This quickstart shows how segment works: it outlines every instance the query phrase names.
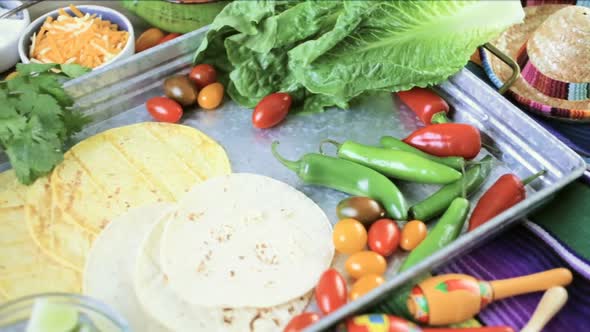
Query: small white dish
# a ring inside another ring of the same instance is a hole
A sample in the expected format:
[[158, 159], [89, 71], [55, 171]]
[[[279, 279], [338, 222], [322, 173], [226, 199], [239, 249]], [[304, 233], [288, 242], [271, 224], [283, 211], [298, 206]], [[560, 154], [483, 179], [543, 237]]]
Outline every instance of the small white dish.
[[[84, 13], [95, 14], [105, 20], [107, 20], [118, 25], [119, 29], [129, 32], [129, 37], [125, 46], [121, 52], [108, 61], [93, 69], [101, 68], [115, 62], [132, 56], [135, 52], [135, 39], [133, 27], [131, 23], [127, 17], [121, 13], [113, 9], [101, 6], [89, 5], [78, 5], [77, 8]], [[18, 53], [22, 62], [25, 63], [31, 63], [28, 55], [31, 44], [31, 38], [34, 33], [38, 32], [48, 16], [55, 18], [59, 15], [58, 10], [54, 10], [38, 18], [29, 25], [21, 36], [18, 42]], [[74, 14], [67, 7], [63, 9], [70, 14]]]
[[[18, 48], [19, 38], [26, 29], [30, 22], [29, 10], [25, 9], [10, 17], [11, 18], [0, 19], [0, 68], [0, 72], [3, 72], [13, 67], [18, 62], [19, 58]], [[22, 1], [14, 1], [9, 0], [0, 2], [0, 7], [9, 10], [22, 5]]]

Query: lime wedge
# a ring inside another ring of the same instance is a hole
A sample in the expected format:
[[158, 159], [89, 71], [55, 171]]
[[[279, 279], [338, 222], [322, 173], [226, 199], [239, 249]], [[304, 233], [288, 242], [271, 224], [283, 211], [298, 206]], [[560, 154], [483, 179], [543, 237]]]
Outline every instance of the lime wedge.
[[70, 332], [74, 330], [78, 323], [78, 313], [76, 309], [63, 304], [53, 303], [45, 299], [41, 299], [35, 301], [30, 319], [27, 326], [26, 332]]

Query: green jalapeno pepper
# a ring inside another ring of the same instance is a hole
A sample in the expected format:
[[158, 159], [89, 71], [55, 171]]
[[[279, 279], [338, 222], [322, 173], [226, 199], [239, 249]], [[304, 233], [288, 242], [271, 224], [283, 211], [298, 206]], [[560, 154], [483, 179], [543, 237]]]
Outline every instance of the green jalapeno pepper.
[[446, 185], [424, 200], [411, 207], [410, 211], [414, 219], [425, 221], [425, 222], [442, 214], [455, 198], [460, 196], [464, 193], [468, 195], [476, 191], [483, 183], [490, 173], [492, 168], [492, 156], [485, 156], [478, 164], [474, 165], [468, 169], [462, 179]]
[[388, 213], [390, 217], [400, 220], [407, 220], [407, 216], [408, 206], [402, 194], [392, 181], [383, 175], [367, 167], [350, 161], [313, 153], [306, 154], [299, 161], [293, 161], [287, 160], [278, 154], [276, 150], [277, 142], [273, 142], [272, 147], [272, 152], [275, 158], [285, 166], [296, 173], [305, 183], [323, 186], [338, 190], [353, 195], [370, 197], [380, 202]]
[[443, 164], [457, 170], [461, 171], [465, 166], [465, 159], [461, 157], [439, 157], [431, 155], [420, 150], [400, 140], [390, 136], [384, 136], [380, 139], [380, 143], [383, 147], [396, 150], [409, 152], [438, 163]]
[[423, 241], [414, 249], [411, 252], [400, 268], [400, 272], [404, 271], [412, 267], [442, 248], [446, 246], [458, 237], [466, 220], [469, 209], [469, 200], [459, 197], [454, 199], [448, 208], [438, 222]]
[[456, 181], [462, 177], [461, 173], [445, 165], [440, 164], [430, 160], [409, 152], [363, 145], [352, 141], [346, 141], [341, 144], [331, 140], [326, 140], [322, 143], [330, 143], [336, 145], [338, 149], [337, 152], [338, 157], [366, 166], [392, 178], [421, 183], [446, 184]]

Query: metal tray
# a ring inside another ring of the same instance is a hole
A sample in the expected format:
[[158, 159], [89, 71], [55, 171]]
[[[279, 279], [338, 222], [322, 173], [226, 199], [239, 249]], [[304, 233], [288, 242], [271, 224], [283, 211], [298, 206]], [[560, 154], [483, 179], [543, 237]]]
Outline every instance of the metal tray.
[[[583, 173], [586, 165], [581, 158], [467, 70], [463, 70], [438, 87], [439, 93], [452, 105], [454, 121], [472, 124], [482, 130], [484, 142], [495, 152], [482, 151], [478, 158], [486, 154], [493, 154], [498, 163], [482, 190], [472, 198], [472, 202], [503, 173], [512, 172], [524, 177], [544, 168], [548, 174], [530, 185], [527, 199], [471, 233], [465, 234], [453, 243], [404, 273], [394, 274], [405, 255], [399, 253], [389, 261], [386, 283], [360, 299], [350, 303], [323, 319], [308, 330], [321, 330], [385, 297], [390, 292], [411, 279], [440, 265], [469, 250], [517, 222], [519, 218], [546, 201], [560, 189]], [[251, 126], [251, 110], [244, 109], [227, 99], [217, 111], [203, 111], [196, 109], [186, 109], [182, 124], [197, 128], [218, 141], [227, 150], [234, 172], [253, 172], [266, 175], [286, 182], [303, 191], [326, 211], [332, 223], [336, 223], [335, 205], [347, 195], [333, 190], [305, 185], [290, 171], [278, 163], [270, 154], [270, 143], [275, 140], [281, 141], [279, 151], [288, 158], [296, 159], [305, 153], [317, 151], [319, 142], [326, 138], [341, 140], [349, 139], [369, 144], [377, 144], [381, 135], [405, 136], [418, 127], [418, 119], [391, 94], [381, 93], [364, 97], [347, 110], [332, 109], [320, 114], [291, 116], [278, 127], [268, 130], [257, 130]], [[193, 54], [207, 30], [203, 28], [178, 38], [168, 43], [143, 52], [125, 60], [66, 83], [66, 88], [85, 112], [93, 117], [94, 122], [76, 137], [76, 141], [113, 127], [151, 120], [144, 106], [146, 99], [162, 94], [162, 81], [172, 74], [188, 72]], [[399, 182], [400, 187], [411, 204], [433, 192], [438, 187]], [[342, 266], [343, 257], [336, 257], [335, 265]]]

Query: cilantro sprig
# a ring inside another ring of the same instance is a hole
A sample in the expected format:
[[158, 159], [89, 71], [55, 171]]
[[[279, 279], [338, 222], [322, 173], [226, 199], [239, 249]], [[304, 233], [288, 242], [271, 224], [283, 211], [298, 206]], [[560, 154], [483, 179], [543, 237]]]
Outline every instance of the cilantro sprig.
[[65, 91], [60, 82], [61, 77], [71, 78], [86, 73], [89, 69], [76, 65], [38, 64], [18, 64], [17, 68], [18, 76], [10, 80], [0, 82], [0, 145], [5, 151], [20, 182], [27, 185], [32, 183], [38, 178], [47, 174], [59, 163], [63, 160], [63, 150], [64, 142], [81, 129], [90, 120], [73, 107], [74, 103], [72, 99]]

